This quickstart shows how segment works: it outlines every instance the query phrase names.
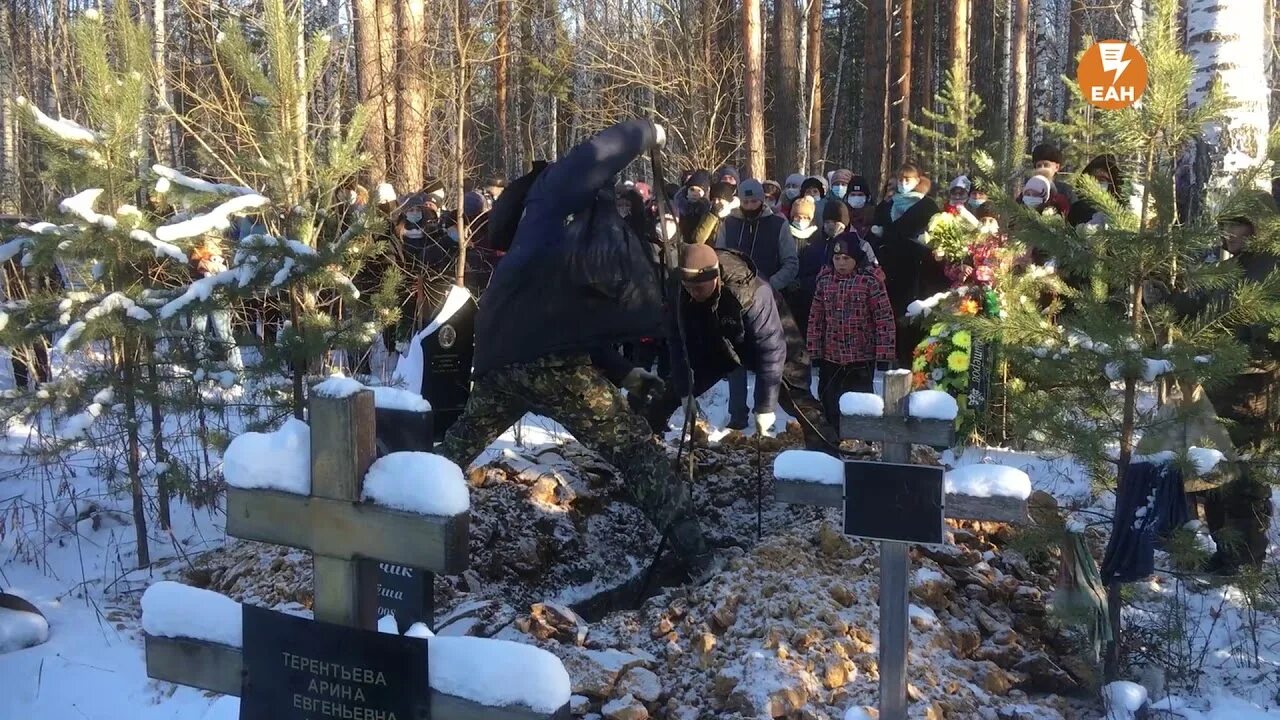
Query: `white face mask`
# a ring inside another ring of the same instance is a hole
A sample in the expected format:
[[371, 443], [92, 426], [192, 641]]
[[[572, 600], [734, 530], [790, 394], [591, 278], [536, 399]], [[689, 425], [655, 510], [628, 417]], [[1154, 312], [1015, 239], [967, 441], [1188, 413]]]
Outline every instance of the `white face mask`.
[[856, 209], [861, 209], [865, 207], [867, 202], [867, 196], [860, 194], [856, 194], [848, 197], [847, 201], [850, 207]]
[[919, 182], [918, 178], [912, 178], [910, 179], [903, 179], [898, 182], [898, 192], [903, 193], [912, 192]]
[[1024, 195], [1022, 198], [1022, 203], [1028, 207], [1037, 208], [1044, 204], [1044, 198], [1036, 196]]
[[784, 196], [790, 200], [794, 200], [799, 197], [800, 193], [800, 189], [796, 187], [787, 187], [784, 191]]
[[800, 218], [793, 221], [791, 224], [795, 229], [801, 231], [807, 230], [812, 226], [812, 221], [808, 219]]
[[420, 223], [424, 215], [420, 212], [408, 212], [405, 216], [406, 220], [411, 223]]
[[832, 191], [833, 195], [839, 198], [845, 197], [847, 190], [847, 186], [842, 184], [834, 184], [832, 187]]

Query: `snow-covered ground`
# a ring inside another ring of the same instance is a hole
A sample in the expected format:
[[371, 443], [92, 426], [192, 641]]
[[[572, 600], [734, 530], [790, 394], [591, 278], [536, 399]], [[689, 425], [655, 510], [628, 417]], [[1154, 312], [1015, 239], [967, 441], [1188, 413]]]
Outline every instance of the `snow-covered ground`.
[[[172, 531], [150, 527], [152, 567], [137, 571], [134, 529], [128, 522], [129, 499], [109, 494], [106, 481], [94, 474], [93, 451], [87, 449], [65, 458], [67, 472], [43, 473], [18, 455], [0, 455], [0, 589], [22, 596], [40, 608], [50, 623], [49, 641], [36, 647], [0, 655], [0, 720], [169, 720], [232, 720], [238, 716], [239, 701], [146, 678], [138, 600], [149, 584], [176, 577], [190, 557], [226, 543], [222, 508], [174, 503]], [[1146, 622], [1180, 621], [1188, 667], [1203, 665], [1199, 675], [1168, 679], [1166, 692], [1153, 695], [1157, 706], [1187, 720], [1249, 720], [1280, 717], [1280, 616], [1274, 605], [1252, 608], [1236, 587], [1191, 587], [1165, 576], [1137, 586], [1129, 617]], [[1052, 493], [1062, 505], [1086, 510], [1096, 506], [1086, 470], [1069, 457], [1054, 457], [1001, 449], [968, 449], [958, 458], [947, 452], [942, 460], [953, 467], [992, 461], [1025, 470], [1034, 489]], [[566, 430], [547, 419], [529, 416], [491, 445], [482, 462], [497, 456], [504, 449], [567, 440]], [[702, 397], [702, 411], [714, 441], [726, 435], [727, 387], [723, 382]], [[1, 440], [10, 453], [27, 442], [32, 428], [10, 427]], [[677, 412], [667, 438], [675, 439], [684, 417]], [[83, 518], [90, 500], [100, 511]], [[777, 430], [790, 420], [780, 411]], [[1280, 535], [1273, 526], [1273, 553]], [[1176, 597], [1177, 614], [1168, 610]]]

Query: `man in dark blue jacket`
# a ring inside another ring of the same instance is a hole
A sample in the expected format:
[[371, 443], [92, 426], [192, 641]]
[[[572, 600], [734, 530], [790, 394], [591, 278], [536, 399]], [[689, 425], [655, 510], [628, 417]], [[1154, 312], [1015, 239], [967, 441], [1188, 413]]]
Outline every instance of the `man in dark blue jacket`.
[[[681, 289], [678, 309], [684, 321], [684, 342], [682, 346], [674, 312], [668, 317], [668, 335], [673, 367], [672, 382], [664, 394], [651, 402], [643, 412], [656, 432], [664, 431], [681, 398], [698, 396], [741, 367], [756, 373], [755, 404], [757, 433], [771, 433], [776, 420], [775, 409], [779, 401], [799, 420], [809, 448], [834, 452], [839, 442], [835, 432], [826, 424], [820, 403], [811, 395], [807, 380], [811, 373], [805, 344], [777, 291], [757, 275], [748, 257], [738, 252], [694, 244], [682, 246], [680, 274]], [[687, 344], [688, 367], [693, 371], [693, 388], [688, 387], [684, 348]]]
[[463, 416], [448, 430], [441, 453], [464, 468], [528, 411], [560, 421], [582, 444], [600, 453], [626, 477], [636, 503], [659, 530], [666, 534], [676, 553], [695, 577], [711, 564], [711, 556], [692, 510], [689, 489], [677, 478], [663, 448], [642, 417], [632, 412], [614, 383], [634, 391], [641, 388], [643, 374], [606, 347], [660, 334], [662, 327], [662, 289], [648, 243], [618, 214], [614, 177], [641, 154], [663, 141], [662, 129], [647, 120], [634, 120], [613, 126], [580, 145], [541, 174], [530, 189], [511, 246], [480, 301], [477, 316], [472, 392]]

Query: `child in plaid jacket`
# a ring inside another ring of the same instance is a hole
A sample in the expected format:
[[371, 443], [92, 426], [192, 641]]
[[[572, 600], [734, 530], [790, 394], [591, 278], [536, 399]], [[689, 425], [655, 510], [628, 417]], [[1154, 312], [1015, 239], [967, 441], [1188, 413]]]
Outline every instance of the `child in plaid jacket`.
[[819, 372], [819, 395], [829, 422], [839, 422], [839, 397], [846, 392], [870, 392], [877, 362], [889, 364], [896, 358], [896, 336], [895, 319], [884, 283], [871, 267], [860, 268], [848, 240], [841, 239], [834, 244], [832, 266], [823, 269], [818, 279], [809, 317], [807, 344], [810, 355]]

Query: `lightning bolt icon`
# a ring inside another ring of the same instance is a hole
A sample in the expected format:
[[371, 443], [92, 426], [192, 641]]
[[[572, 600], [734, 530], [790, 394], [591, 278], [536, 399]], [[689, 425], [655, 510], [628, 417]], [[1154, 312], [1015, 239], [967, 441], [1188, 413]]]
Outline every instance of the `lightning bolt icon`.
[[1125, 42], [1098, 42], [1104, 72], [1114, 72], [1112, 87], [1116, 85], [1131, 61], [1123, 58], [1126, 46]]

